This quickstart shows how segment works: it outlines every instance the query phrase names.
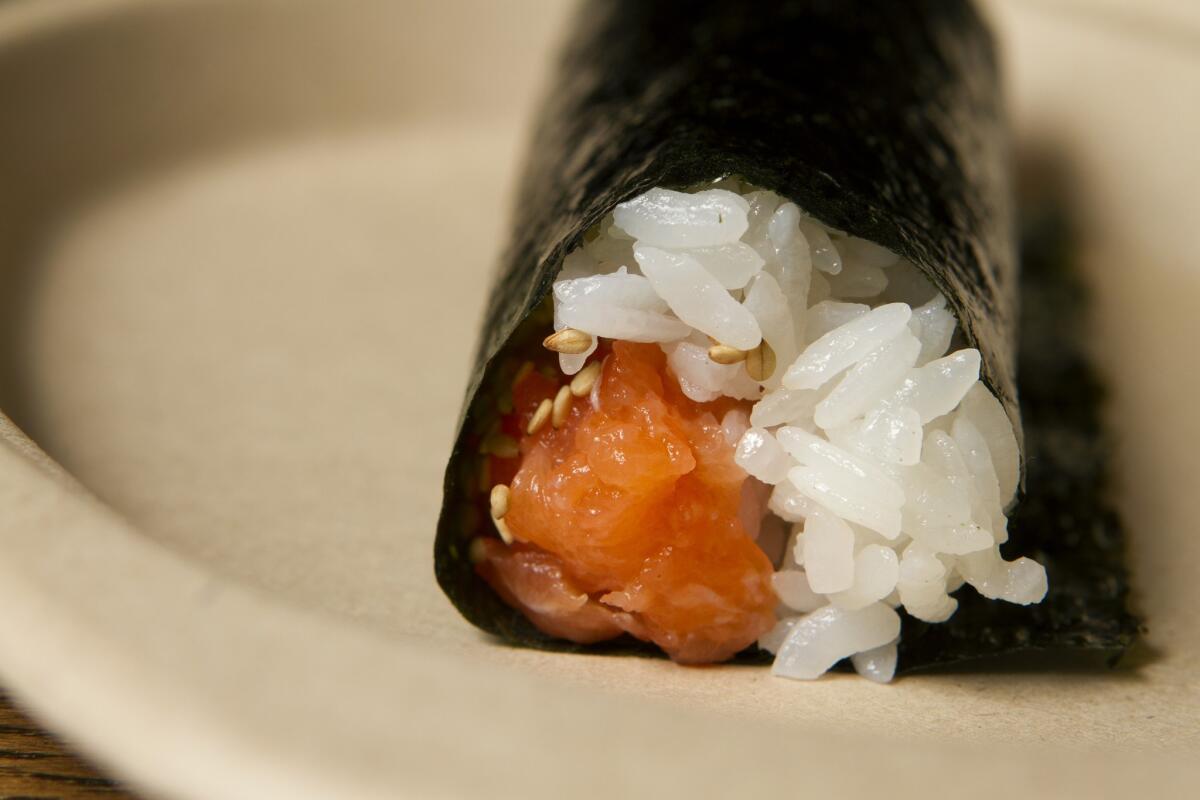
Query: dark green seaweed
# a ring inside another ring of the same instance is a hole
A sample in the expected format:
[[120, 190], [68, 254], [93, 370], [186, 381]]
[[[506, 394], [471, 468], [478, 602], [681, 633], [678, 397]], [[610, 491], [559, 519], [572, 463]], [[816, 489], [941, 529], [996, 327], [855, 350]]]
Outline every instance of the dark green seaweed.
[[[448, 466], [435, 548], [435, 570], [440, 586], [467, 620], [511, 643], [547, 649], [645, 653], [654, 649], [628, 639], [586, 648], [548, 638], [498, 598], [475, 574], [467, 556], [468, 542], [489, 529], [480, 507], [478, 446], [514, 364], [550, 329], [543, 302], [564, 257], [613, 206], [654, 186], [691, 188], [731, 174], [779, 193], [829, 225], [887, 246], [917, 264], [947, 297], [968, 340], [983, 356], [983, 379], [1002, 402], [1022, 437], [1016, 390], [1017, 275], [1008, 147], [994, 42], [970, 3], [942, 0], [850, 2], [846, 0], [736, 3], [720, 0], [592, 0], [581, 8], [554, 85], [541, 110], [516, 209], [513, 237], [493, 288], [456, 441]], [[904, 671], [1026, 649], [1089, 649], [1116, 656], [1129, 644], [1136, 624], [1126, 610], [1120, 523], [1105, 497], [1104, 448], [1097, 417], [1098, 383], [1076, 347], [1054, 327], [1070, 319], [1026, 314], [1021, 340], [1061, 343], [1053, 357], [1042, 347], [1022, 347], [1026, 467], [1024, 500], [1012, 522], [1005, 556], [1030, 555], [1046, 563], [1052, 589], [1041, 606], [1019, 607], [978, 597], [970, 588], [959, 592], [960, 609], [948, 623], [931, 626], [906, 617], [899, 666]], [[1067, 285], [1048, 268], [1032, 289], [1057, 299]], [[1056, 390], [1063, 379], [1074, 380], [1079, 399], [1065, 405]], [[766, 655], [750, 650], [739, 658], [755, 662]]]

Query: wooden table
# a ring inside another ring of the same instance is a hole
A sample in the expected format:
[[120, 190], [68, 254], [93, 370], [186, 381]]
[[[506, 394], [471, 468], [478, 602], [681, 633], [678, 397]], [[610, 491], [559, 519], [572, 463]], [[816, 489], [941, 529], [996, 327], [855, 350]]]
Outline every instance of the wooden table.
[[134, 796], [117, 784], [102, 776], [92, 767], [71, 752], [68, 746], [45, 731], [14, 706], [10, 698], [0, 692], [0, 800], [79, 800], [99, 798], [106, 800], [134, 800]]

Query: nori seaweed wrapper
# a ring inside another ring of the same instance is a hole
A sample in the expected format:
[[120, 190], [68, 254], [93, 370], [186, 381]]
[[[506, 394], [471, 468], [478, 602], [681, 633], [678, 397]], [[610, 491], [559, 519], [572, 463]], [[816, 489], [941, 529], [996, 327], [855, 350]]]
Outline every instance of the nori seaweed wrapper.
[[[554, 84], [541, 109], [516, 206], [512, 240], [496, 278], [445, 484], [435, 550], [435, 574], [450, 600], [471, 623], [512, 643], [549, 649], [580, 650], [578, 645], [549, 638], [497, 597], [475, 573], [466, 552], [471, 538], [491, 532], [481, 501], [479, 445], [515, 366], [551, 328], [544, 301], [564, 258], [614, 206], [657, 185], [688, 190], [730, 175], [782, 195], [827, 224], [890, 248], [920, 267], [947, 299], [968, 342], [982, 353], [982, 378], [1003, 404], [1023, 440], [1017, 398], [1018, 287], [1008, 148], [995, 45], [973, 6], [950, 0], [789, 0], [737, 3], [721, 0], [591, 0], [580, 8]], [[1006, 556], [1031, 555], [1047, 565], [1051, 590], [1041, 606], [1019, 607], [978, 597], [969, 587], [957, 593], [961, 607], [948, 623], [930, 626], [905, 617], [899, 669], [903, 671], [1029, 648], [1090, 648], [1112, 656], [1128, 645], [1135, 623], [1124, 610], [1125, 585], [1118, 520], [1103, 499], [1103, 453], [1097, 453], [1096, 383], [1076, 351], [1069, 348], [1061, 363], [1035, 364], [1020, 377], [1035, 406], [1025, 498], [1011, 525]], [[1084, 383], [1078, 406], [1060, 415], [1052, 393], [1064, 367]], [[586, 650], [647, 652], [655, 649], [625, 638]], [[751, 648], [742, 660], [770, 659]]]

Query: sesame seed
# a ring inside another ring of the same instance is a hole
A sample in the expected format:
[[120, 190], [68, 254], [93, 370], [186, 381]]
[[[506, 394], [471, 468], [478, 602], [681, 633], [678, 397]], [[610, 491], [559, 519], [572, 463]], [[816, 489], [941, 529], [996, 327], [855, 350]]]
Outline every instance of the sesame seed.
[[481, 452], [487, 454], [491, 454], [503, 459], [514, 458], [519, 455], [519, 447], [517, 441], [511, 437], [501, 433], [493, 433], [485, 439], [481, 447]]
[[556, 352], [566, 354], [583, 354], [592, 346], [593, 338], [590, 334], [571, 328], [565, 328], [549, 336], [543, 342], [544, 347]]
[[542, 401], [535, 411], [527, 426], [526, 431], [527, 435], [533, 435], [543, 428], [550, 419], [552, 413], [553, 405], [552, 401], [547, 398]]
[[774, 351], [764, 339], [759, 346], [748, 352], [746, 359], [746, 366], [747, 372], [752, 379], [761, 382], [769, 379], [776, 369], [776, 357]]
[[481, 537], [475, 537], [470, 543], [468, 549], [468, 557], [472, 564], [476, 564], [480, 563], [486, 559], [486, 547], [485, 540]]
[[498, 519], [493, 517], [493, 522], [501, 538], [506, 545], [511, 545], [514, 540], [512, 533], [504, 519]]
[[561, 428], [566, 421], [570, 412], [572, 401], [572, 394], [569, 386], [561, 386], [553, 401], [551, 421], [555, 429]]
[[727, 365], [735, 364], [746, 360], [748, 353], [728, 345], [718, 343], [711, 346], [708, 350], [709, 359], [718, 364]]
[[534, 363], [531, 361], [525, 361], [518, 369], [514, 377], [513, 382], [514, 387], [518, 384], [534, 370]]
[[581, 371], [574, 376], [570, 383], [569, 388], [572, 395], [576, 397], [582, 397], [588, 395], [600, 374], [601, 368], [601, 361], [593, 361], [585, 366]]
[[510, 496], [510, 490], [507, 485], [501, 483], [493, 486], [490, 492], [490, 510], [491, 516], [495, 519], [502, 519], [508, 512]]

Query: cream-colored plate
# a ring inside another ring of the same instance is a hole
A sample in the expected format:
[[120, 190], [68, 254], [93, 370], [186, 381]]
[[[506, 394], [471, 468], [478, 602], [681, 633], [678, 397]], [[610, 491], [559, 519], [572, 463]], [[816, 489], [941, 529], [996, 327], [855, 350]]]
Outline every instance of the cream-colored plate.
[[0, 407], [29, 437], [0, 417], [0, 677], [47, 722], [134, 785], [177, 798], [655, 795], [728, 796], [768, 790], [841, 797], [928, 792], [1004, 797], [1118, 796], [1157, 783], [1180, 794], [1200, 776], [1187, 757], [1200, 743], [1198, 588], [1196, 358], [1199, 285], [1200, 16], [1185, 4], [1003, 3], [993, 10], [1007, 41], [1018, 129], [1027, 140], [1054, 140], [1081, 176], [1088, 233], [1084, 264], [1096, 294], [1095, 352], [1116, 379], [1111, 414], [1122, 440], [1116, 467], [1150, 653], [1139, 667], [1116, 672], [976, 671], [905, 678], [886, 688], [844, 675], [799, 685], [751, 668], [684, 669], [662, 661], [543, 654], [497, 646], [463, 623], [434, 586], [430, 552], [441, 478], [525, 125], [565, 10], [559, 2], [149, 2], [0, 3]]

